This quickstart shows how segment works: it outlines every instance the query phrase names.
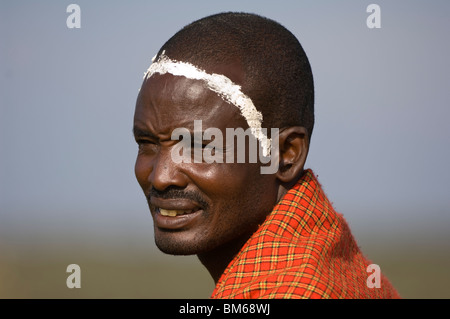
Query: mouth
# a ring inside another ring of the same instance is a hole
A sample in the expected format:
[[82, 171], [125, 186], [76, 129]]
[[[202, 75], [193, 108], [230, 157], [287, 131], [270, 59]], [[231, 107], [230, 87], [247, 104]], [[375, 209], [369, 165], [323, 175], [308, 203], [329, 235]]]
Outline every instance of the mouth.
[[181, 210], [169, 209], [165, 209], [160, 207], [156, 207], [156, 211], [163, 216], [171, 217], [175, 217], [184, 215], [191, 214], [198, 210], [198, 209]]
[[169, 199], [151, 198], [151, 205], [155, 226], [161, 230], [185, 230], [195, 225], [202, 214], [203, 210], [197, 203], [184, 199]]

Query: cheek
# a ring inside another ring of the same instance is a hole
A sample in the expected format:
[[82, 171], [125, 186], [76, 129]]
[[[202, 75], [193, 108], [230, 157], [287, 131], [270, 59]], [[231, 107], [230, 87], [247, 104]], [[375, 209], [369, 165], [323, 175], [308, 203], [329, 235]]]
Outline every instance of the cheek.
[[256, 230], [257, 226], [263, 222], [265, 218], [272, 208], [271, 202], [272, 198], [268, 192], [269, 185], [264, 185], [260, 179], [256, 179], [248, 170], [242, 170], [236, 169], [236, 172], [231, 179], [225, 175], [222, 180], [214, 183], [217, 187], [211, 197], [213, 204], [211, 208], [211, 221], [208, 227], [208, 233], [220, 242], [225, 242], [242, 236], [251, 233]]
[[250, 165], [240, 164], [232, 164], [228, 163], [218, 164], [217, 163], [200, 170], [198, 170], [192, 179], [195, 184], [206, 194], [216, 199], [234, 196], [239, 193], [242, 189], [246, 187], [251, 179], [251, 169], [243, 166], [248, 166]]
[[148, 176], [150, 175], [151, 171], [151, 165], [149, 165], [149, 161], [147, 160], [142, 156], [138, 155], [136, 159], [135, 166], [134, 171], [135, 169], [135, 175], [139, 184], [143, 189], [148, 183]]
[[[248, 214], [256, 213], [261, 210], [259, 206], [261, 203], [255, 200], [262, 194], [255, 189], [259, 182], [259, 176], [255, 176], [255, 172], [259, 173], [259, 168], [257, 164], [253, 165], [247, 164], [217, 164], [200, 174], [193, 182], [203, 194], [207, 196], [210, 203], [211, 217], [214, 221], [211, 224], [221, 223], [233, 220], [240, 217], [244, 211]], [[250, 208], [253, 212], [247, 212]]]

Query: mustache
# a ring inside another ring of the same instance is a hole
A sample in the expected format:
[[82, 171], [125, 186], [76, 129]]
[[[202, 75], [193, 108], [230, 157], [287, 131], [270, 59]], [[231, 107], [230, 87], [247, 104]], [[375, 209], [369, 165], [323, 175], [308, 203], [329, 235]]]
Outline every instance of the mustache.
[[209, 206], [208, 202], [197, 192], [184, 190], [175, 186], [170, 186], [162, 191], [158, 190], [153, 187], [151, 188], [147, 197], [148, 201], [150, 202], [151, 197], [159, 198], [164, 199], [188, 199], [194, 201], [200, 205], [202, 209], [207, 209]]

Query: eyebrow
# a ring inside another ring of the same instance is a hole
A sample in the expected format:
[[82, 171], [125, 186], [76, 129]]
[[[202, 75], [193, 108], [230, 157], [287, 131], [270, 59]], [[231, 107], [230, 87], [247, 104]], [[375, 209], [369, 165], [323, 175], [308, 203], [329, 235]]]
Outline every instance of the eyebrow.
[[135, 126], [134, 125], [132, 132], [135, 138], [138, 137], [145, 137], [155, 139], [157, 139], [156, 135], [147, 130], [139, 128]]
[[[140, 138], [147, 138], [155, 140], [159, 140], [159, 139], [156, 135], [149, 131], [145, 129], [139, 128], [135, 126], [132, 131], [133, 134], [135, 139]], [[194, 132], [190, 131], [190, 137], [192, 142], [198, 142], [195, 138]], [[214, 139], [203, 140], [204, 133], [204, 131], [201, 132], [202, 140], [199, 142], [202, 142], [203, 141], [210, 142], [214, 140]]]

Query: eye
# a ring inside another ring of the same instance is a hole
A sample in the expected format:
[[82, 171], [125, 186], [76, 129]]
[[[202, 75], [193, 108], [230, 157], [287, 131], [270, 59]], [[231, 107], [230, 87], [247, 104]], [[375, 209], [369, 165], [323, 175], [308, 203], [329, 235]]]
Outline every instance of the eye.
[[154, 141], [146, 139], [136, 139], [136, 142], [138, 145], [139, 154], [146, 153], [153, 153], [157, 151], [157, 145]]
[[196, 141], [192, 140], [191, 145], [191, 147], [192, 149], [199, 148], [205, 149], [208, 145], [208, 143], [203, 141]]
[[153, 141], [145, 139], [136, 139], [136, 144], [137, 142], [138, 146], [151, 144], [156, 144]]
[[136, 139], [136, 141], [138, 145], [145, 144], [149, 144], [153, 143], [154, 145], [154, 142], [146, 139]]

